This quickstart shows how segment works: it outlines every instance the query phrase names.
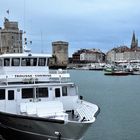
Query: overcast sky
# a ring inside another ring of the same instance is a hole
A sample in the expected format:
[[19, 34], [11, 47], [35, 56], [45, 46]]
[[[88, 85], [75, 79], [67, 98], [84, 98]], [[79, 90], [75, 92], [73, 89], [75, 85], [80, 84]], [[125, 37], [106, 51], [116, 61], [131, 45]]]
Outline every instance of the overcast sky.
[[[0, 26], [3, 27], [4, 16], [8, 18], [12, 21], [18, 21], [21, 30], [25, 30], [28, 39], [33, 41], [32, 47], [31, 45], [32, 52], [46, 52], [51, 53], [52, 51], [51, 42], [60, 40], [69, 42], [69, 55], [70, 55], [77, 50], [83, 48], [97, 48], [104, 52], [106, 52], [114, 47], [122, 45], [127, 45], [129, 48], [130, 46], [133, 30], [136, 34], [136, 36], [140, 41], [140, 0], [0, 0]], [[9, 9], [9, 15], [5, 12]]]

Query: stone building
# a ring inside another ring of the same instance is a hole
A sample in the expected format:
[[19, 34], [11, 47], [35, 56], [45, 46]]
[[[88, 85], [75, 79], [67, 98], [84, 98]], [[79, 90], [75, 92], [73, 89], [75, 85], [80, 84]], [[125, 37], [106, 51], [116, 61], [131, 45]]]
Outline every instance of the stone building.
[[80, 54], [80, 61], [84, 61], [88, 63], [89, 63], [92, 62], [90, 63], [94, 62], [92, 63], [104, 62], [105, 54], [98, 49], [99, 50], [95, 49], [89, 49], [91, 50], [87, 50], [86, 52]]
[[99, 62], [104, 62], [105, 60], [105, 54], [98, 49], [83, 49], [79, 50], [73, 54], [73, 63], [91, 63], [94, 62], [92, 63]]
[[133, 31], [132, 39], [131, 44], [129, 49], [127, 46], [122, 46], [115, 48], [111, 49], [113, 50], [108, 51], [106, 55], [106, 59], [107, 63], [112, 63], [120, 61], [128, 61], [128, 62], [132, 60], [140, 60], [140, 47], [138, 45], [138, 39], [136, 39], [135, 34]]
[[84, 49], [80, 49], [82, 50], [79, 50], [73, 53], [72, 56], [72, 63], [81, 63], [80, 56], [81, 54], [86, 52], [88, 50]]
[[52, 68], [66, 68], [68, 64], [68, 42], [60, 41], [55, 41], [57, 42], [52, 42], [52, 58], [49, 59], [49, 67]]
[[21, 53], [22, 51], [22, 37], [23, 31], [21, 30], [19, 30], [18, 26], [18, 22], [12, 22], [10, 21], [6, 18], [5, 18], [4, 22], [4, 26], [3, 30], [1, 27], [0, 30], [0, 54], [5, 53]]

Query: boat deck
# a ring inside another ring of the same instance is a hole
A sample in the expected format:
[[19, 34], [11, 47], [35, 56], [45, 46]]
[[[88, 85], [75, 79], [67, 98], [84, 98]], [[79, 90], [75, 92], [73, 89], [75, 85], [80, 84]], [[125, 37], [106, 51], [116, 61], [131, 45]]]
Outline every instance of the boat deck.
[[73, 121], [78, 121], [79, 120], [79, 116], [75, 114], [74, 113], [71, 109], [70, 111], [66, 111], [66, 112], [68, 115], [68, 120]]

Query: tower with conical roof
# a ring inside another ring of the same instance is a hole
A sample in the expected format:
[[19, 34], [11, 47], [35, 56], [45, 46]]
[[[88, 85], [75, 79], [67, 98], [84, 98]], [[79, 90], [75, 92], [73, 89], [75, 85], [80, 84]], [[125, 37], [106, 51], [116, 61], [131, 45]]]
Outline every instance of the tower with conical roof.
[[135, 32], [133, 32], [133, 34], [131, 44], [131, 50], [137, 50], [138, 46], [138, 39], [136, 39], [135, 34]]
[[21, 30], [19, 30], [18, 26], [18, 22], [13, 21], [9, 21], [6, 17], [4, 20], [4, 28], [0, 28], [0, 54], [7, 53], [21, 53], [22, 51], [22, 35], [23, 31]]

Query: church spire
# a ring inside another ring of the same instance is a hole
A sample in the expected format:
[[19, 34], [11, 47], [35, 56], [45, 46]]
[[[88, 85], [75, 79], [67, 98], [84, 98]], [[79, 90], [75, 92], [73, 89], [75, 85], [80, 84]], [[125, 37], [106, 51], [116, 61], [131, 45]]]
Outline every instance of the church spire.
[[133, 31], [132, 39], [131, 44], [131, 48], [132, 50], [136, 50], [138, 46], [138, 41], [135, 36], [135, 32]]
[[136, 41], [135, 38], [135, 32], [133, 30], [132, 42], [132, 43]]

